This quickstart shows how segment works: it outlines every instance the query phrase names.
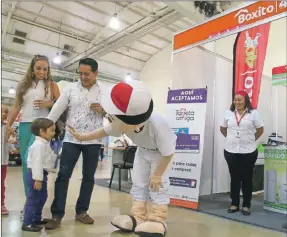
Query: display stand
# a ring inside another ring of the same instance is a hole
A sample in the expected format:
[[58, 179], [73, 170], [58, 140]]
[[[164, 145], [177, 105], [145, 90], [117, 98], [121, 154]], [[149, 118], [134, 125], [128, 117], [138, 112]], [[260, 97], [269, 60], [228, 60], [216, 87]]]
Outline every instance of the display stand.
[[264, 151], [264, 175], [264, 209], [280, 213], [287, 214], [287, 145], [280, 145], [278, 146], [265, 146]]
[[274, 116], [275, 131], [276, 131], [274, 139], [277, 142], [264, 147], [264, 165], [264, 209], [276, 212], [287, 214], [287, 154], [286, 137], [279, 139], [279, 134], [283, 131], [280, 131], [279, 126], [279, 110], [278, 106], [280, 102], [279, 95], [279, 87], [287, 87], [287, 66], [286, 65], [282, 66], [273, 68], [272, 73], [272, 85], [275, 89], [272, 98], [274, 98]]

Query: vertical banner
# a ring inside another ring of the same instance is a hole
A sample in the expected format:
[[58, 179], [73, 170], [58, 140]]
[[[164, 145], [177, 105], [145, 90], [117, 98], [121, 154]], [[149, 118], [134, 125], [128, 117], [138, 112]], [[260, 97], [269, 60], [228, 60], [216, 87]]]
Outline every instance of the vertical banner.
[[265, 58], [270, 26], [270, 23], [266, 23], [266, 24], [255, 27], [245, 31], [239, 33], [235, 41], [234, 46], [234, 50], [233, 61], [234, 65], [233, 70], [233, 93], [240, 90], [246, 91], [251, 99], [252, 105], [255, 108], [257, 108], [260, 90], [262, 74]]
[[280, 145], [278, 146], [268, 146], [264, 148], [264, 174], [265, 172], [264, 179], [264, 209], [285, 214], [287, 214], [287, 149], [286, 145]]
[[198, 209], [198, 202], [200, 183], [202, 159], [204, 140], [204, 136], [206, 112], [207, 94], [207, 88], [201, 89], [192, 89], [170, 90], [168, 94], [167, 105], [167, 117], [169, 124], [177, 136], [176, 152], [174, 156], [172, 165], [169, 171], [170, 187], [169, 192], [171, 196], [171, 205], [184, 207], [194, 209]]

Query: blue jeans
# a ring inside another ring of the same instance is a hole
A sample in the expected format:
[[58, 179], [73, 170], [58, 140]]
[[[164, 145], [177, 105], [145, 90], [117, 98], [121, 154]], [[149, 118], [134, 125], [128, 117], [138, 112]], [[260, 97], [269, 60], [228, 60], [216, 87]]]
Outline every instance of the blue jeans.
[[32, 170], [28, 168], [26, 177], [27, 185], [27, 198], [25, 206], [24, 217], [23, 224], [26, 226], [33, 224], [37, 221], [41, 221], [42, 217], [42, 211], [47, 199], [47, 179], [48, 173], [47, 171], [43, 171], [44, 177], [42, 183], [42, 189], [39, 191], [34, 189], [34, 185], [35, 181], [32, 178]]
[[94, 177], [98, 163], [98, 158], [100, 153], [101, 145], [99, 144], [89, 144], [85, 145], [66, 142], [64, 141], [61, 155], [59, 172], [55, 183], [54, 198], [51, 208], [51, 212], [53, 217], [57, 217], [61, 219], [64, 216], [65, 212], [66, 201], [69, 182], [73, 172], [75, 166], [78, 160], [81, 153], [83, 153], [83, 164], [82, 171], [83, 177], [81, 185], [80, 192], [77, 202], [76, 207], [76, 214], [80, 214], [89, 210], [90, 201], [94, 186]]

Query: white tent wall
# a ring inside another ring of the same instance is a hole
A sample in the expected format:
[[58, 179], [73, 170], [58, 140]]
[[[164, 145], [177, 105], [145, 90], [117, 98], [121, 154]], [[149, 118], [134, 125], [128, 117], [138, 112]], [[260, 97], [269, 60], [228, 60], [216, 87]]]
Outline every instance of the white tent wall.
[[165, 115], [166, 111], [166, 104], [168, 91], [168, 87], [171, 87], [171, 66], [172, 64], [171, 59], [172, 45], [169, 45], [164, 49], [150, 59], [145, 65], [140, 74], [140, 80], [144, 82], [148, 87], [152, 95], [154, 103], [154, 111], [160, 114]]
[[[287, 107], [287, 86], [273, 86], [272, 89], [272, 116], [273, 114], [272, 121], [272, 132], [277, 132], [283, 137], [284, 141], [287, 141], [287, 127], [286, 129], [287, 113], [286, 109]], [[276, 131], [276, 124], [278, 124], [278, 131]]]

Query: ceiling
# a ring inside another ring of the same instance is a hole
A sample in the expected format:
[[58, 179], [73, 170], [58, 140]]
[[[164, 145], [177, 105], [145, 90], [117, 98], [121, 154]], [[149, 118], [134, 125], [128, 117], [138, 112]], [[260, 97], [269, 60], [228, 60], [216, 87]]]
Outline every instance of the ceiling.
[[[128, 73], [135, 79], [139, 79], [139, 73], [147, 61], [154, 55], [172, 43], [173, 34], [197, 22], [204, 20], [205, 16], [196, 9], [193, 2], [151, 2], [135, 1], [131, 2], [115, 1], [105, 1], [101, 2], [93, 1], [80, 1], [76, 2], [62, 1], [20, 1], [16, 2], [2, 0], [2, 89], [14, 87], [22, 77], [31, 59], [38, 53], [49, 57], [52, 68], [52, 74], [54, 78], [70, 80], [77, 79], [76, 69], [80, 58], [91, 57], [97, 60], [99, 64], [99, 76], [104, 80], [123, 80]], [[117, 30], [110, 28], [109, 23], [114, 14], [117, 14], [120, 24]], [[221, 2], [223, 10], [233, 6], [230, 2]], [[59, 65], [53, 63], [53, 59], [59, 54], [62, 61]]]

